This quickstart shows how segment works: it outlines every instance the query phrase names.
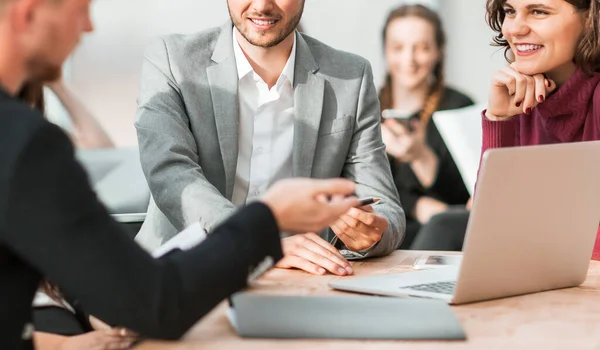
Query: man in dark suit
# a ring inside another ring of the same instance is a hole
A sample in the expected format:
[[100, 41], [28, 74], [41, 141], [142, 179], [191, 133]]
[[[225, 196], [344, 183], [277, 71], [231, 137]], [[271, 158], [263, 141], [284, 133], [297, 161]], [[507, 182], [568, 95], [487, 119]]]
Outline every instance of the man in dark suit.
[[84, 309], [112, 325], [119, 325], [151, 338], [176, 339], [224, 298], [243, 287], [282, 257], [280, 231], [296, 233], [321, 230], [359, 202], [351, 195], [356, 190], [353, 182], [342, 180], [289, 180], [278, 183], [256, 202], [243, 208], [219, 227], [200, 246], [155, 260], [122, 233], [92, 192], [83, 168], [75, 161], [72, 144], [61, 129], [44, 120], [43, 115], [14, 98], [25, 81], [56, 79], [60, 74], [60, 68], [82, 34], [92, 30], [89, 14], [90, 0], [0, 0], [0, 148], [0, 286], [0, 349], [32, 349], [31, 302], [43, 276], [60, 286], [65, 293], [79, 300]]

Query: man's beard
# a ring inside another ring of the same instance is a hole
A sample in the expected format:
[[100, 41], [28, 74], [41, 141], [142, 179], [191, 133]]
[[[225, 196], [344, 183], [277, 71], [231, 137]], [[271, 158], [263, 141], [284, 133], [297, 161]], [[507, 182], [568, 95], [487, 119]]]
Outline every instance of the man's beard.
[[[264, 48], [268, 48], [276, 46], [286, 39], [297, 27], [301, 19], [303, 11], [304, 5], [303, 5], [296, 15], [294, 15], [282, 30], [278, 34], [273, 40], [266, 42], [262, 42], [258, 40], [251, 38], [242, 30], [243, 26], [241, 22], [230, 13], [230, 17], [232, 20], [234, 25], [247, 42], [255, 46]], [[273, 17], [271, 12], [267, 12], [258, 14], [251, 14], [255, 17]]]

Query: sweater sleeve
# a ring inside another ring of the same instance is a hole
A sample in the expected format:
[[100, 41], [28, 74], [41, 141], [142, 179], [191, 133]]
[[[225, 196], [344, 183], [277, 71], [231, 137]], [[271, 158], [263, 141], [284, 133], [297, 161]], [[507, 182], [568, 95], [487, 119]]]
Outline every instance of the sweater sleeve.
[[80, 301], [85, 310], [112, 325], [126, 327], [144, 336], [161, 339], [176, 339], [222, 300], [247, 285], [249, 274], [266, 261], [277, 262], [282, 256], [279, 233], [275, 219], [267, 206], [261, 203], [255, 203], [245, 207], [215, 230], [203, 243], [188, 251], [155, 260], [122, 232], [98, 200], [89, 185], [85, 172], [75, 160], [72, 147], [66, 136], [58, 128], [48, 123], [37, 132], [22, 155], [11, 182], [5, 242], [13, 251], [31, 266], [57, 284], [68, 295]]
[[501, 121], [490, 121], [485, 115], [485, 109], [482, 113], [482, 130], [483, 134], [482, 147], [482, 154], [488, 149], [517, 146], [517, 129], [519, 118], [519, 116], [515, 116]]
[[595, 245], [593, 249], [593, 253], [592, 258], [594, 260], [599, 260], [600, 262], [600, 226], [597, 233], [597, 235]]
[[[482, 121], [482, 148], [480, 156], [479, 167], [477, 173], [478, 177], [481, 170], [481, 161], [485, 152], [489, 149], [518, 146], [517, 128], [520, 116], [515, 116], [499, 121], [490, 121], [485, 115], [487, 110], [484, 110], [481, 115]], [[477, 188], [477, 181], [475, 184], [475, 193]]]

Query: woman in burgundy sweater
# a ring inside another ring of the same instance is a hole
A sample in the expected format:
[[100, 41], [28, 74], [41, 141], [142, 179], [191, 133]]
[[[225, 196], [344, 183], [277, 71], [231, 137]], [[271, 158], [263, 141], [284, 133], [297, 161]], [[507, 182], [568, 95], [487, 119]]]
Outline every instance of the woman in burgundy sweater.
[[[493, 74], [487, 109], [483, 113], [483, 152], [492, 148], [600, 140], [600, 0], [487, 0], [487, 21], [497, 34], [494, 39], [495, 45], [505, 47], [505, 55], [511, 64]], [[593, 259], [600, 260], [600, 229], [593, 252]]]

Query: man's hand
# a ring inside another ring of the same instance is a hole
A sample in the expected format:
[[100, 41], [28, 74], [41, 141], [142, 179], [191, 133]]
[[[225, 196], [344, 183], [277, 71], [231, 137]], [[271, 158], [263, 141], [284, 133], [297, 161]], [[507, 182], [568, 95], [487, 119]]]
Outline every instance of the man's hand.
[[282, 239], [282, 249], [285, 257], [275, 266], [279, 268], [297, 268], [316, 275], [323, 275], [328, 271], [336, 275], [343, 276], [354, 274], [354, 272], [348, 261], [344, 259], [335, 247], [314, 233], [307, 233]]
[[359, 208], [352, 208], [331, 225], [331, 228], [334, 232], [351, 251], [362, 251], [370, 248], [380, 241], [384, 232], [388, 226], [387, 220], [382, 216], [374, 212], [372, 206], [367, 206]]
[[359, 200], [353, 196], [355, 185], [352, 181], [344, 179], [331, 179], [325, 180], [294, 178], [279, 181], [268, 190], [262, 200], [272, 211], [281, 232], [292, 233], [319, 232], [326, 228], [348, 209], [359, 204]]

